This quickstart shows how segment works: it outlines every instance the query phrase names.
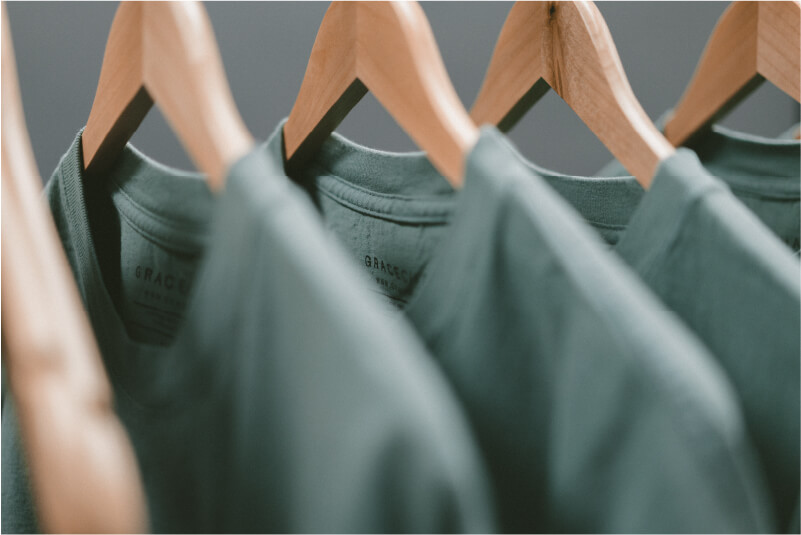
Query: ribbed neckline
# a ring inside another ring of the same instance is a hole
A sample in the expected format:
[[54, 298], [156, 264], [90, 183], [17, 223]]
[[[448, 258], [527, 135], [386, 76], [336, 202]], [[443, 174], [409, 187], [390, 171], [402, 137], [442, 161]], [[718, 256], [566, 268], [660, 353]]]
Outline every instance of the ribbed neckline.
[[[452, 314], [469, 292], [464, 291], [477, 268], [476, 257], [493, 244], [495, 212], [502, 209], [504, 177], [491, 175], [482, 161], [486, 153], [493, 153], [503, 146], [500, 141], [502, 136], [494, 126], [481, 127], [480, 137], [466, 159], [464, 185], [457, 192], [430, 163], [423, 151], [400, 153], [375, 150], [355, 143], [334, 132], [292, 178], [308, 188], [315, 189], [341, 204], [361, 213], [386, 220], [420, 225], [445, 224], [449, 226], [424, 271], [420, 281], [404, 310], [423, 339], [431, 342], [457, 315]], [[263, 151], [275, 162], [283, 162], [283, 120], [263, 146]], [[453, 265], [459, 266], [459, 277], [453, 277]], [[441, 296], [449, 296], [449, 302], [440, 301]]]
[[513, 144], [506, 139], [502, 140], [508, 148], [508, 153], [533, 174], [543, 178], [548, 184], [564, 198], [569, 200], [573, 206], [591, 226], [622, 230], [626, 228], [633, 214], [646, 192], [634, 176], [578, 176], [563, 174], [540, 166], [524, 157]]
[[[210, 242], [199, 262], [195, 280], [184, 313], [184, 319], [171, 344], [162, 346], [138, 342], [131, 339], [105, 284], [89, 222], [85, 187], [105, 187], [110, 190], [116, 208], [120, 209], [138, 225], [180, 247], [183, 237], [190, 237], [199, 248], [205, 240], [208, 226], [219, 203], [208, 190], [203, 175], [181, 171], [156, 163], [128, 144], [105, 177], [87, 179], [83, 168], [81, 130], [68, 151], [62, 158], [53, 179], [59, 181], [68, 227], [68, 235], [73, 244], [78, 281], [99, 346], [116, 391], [141, 408], [153, 409], [179, 405], [190, 406], [197, 401], [198, 385], [210, 385], [210, 363], [193, 360], [187, 333], [192, 330], [193, 312], [204, 304], [197, 302], [201, 287], [208, 275], [210, 261], [214, 256], [215, 245]], [[181, 200], [172, 208], [164, 203], [165, 198]]]
[[[693, 167], [693, 176], [714, 176], [736, 192], [767, 200], [798, 200], [801, 196], [801, 141], [782, 137], [768, 138], [734, 131], [718, 125], [714, 125], [695, 136], [688, 145], [677, 150], [677, 154], [661, 163], [663, 170], [673, 165], [672, 159], [687, 161], [688, 155], [676, 156], [685, 152], [695, 152], [694, 158], [702, 167]], [[624, 169], [618, 162], [606, 167], [596, 176], [578, 176], [565, 174], [545, 168], [525, 158], [513, 145], [504, 140], [517, 160], [534, 173], [542, 177], [566, 199], [570, 199], [577, 211], [593, 226], [624, 231], [630, 226], [633, 215], [643, 200], [649, 196], [635, 178], [624, 173], [616, 176], [602, 176]], [[672, 111], [668, 110], [654, 123], [661, 129]], [[775, 169], [774, 176], [759, 175], [761, 168]]]
[[[801, 141], [783, 136], [772, 138], [736, 131], [716, 124], [700, 131], [687, 141], [684, 146], [694, 151], [709, 174], [723, 180], [733, 189], [741, 190], [766, 199], [774, 198], [778, 199], [797, 198], [801, 195]], [[668, 109], [655, 123], [662, 130], [672, 114], [672, 110]]]
[[[435, 223], [447, 223], [456, 204], [456, 192], [446, 180], [432, 165], [423, 151], [401, 153], [377, 150], [357, 144], [336, 133], [332, 133], [308, 161], [304, 162], [302, 167], [293, 171], [293, 179], [305, 187], [310, 187], [360, 213], [398, 222]], [[283, 128], [286, 122], [284, 118], [271, 135], [261, 149], [274, 161], [283, 162]]]
[[[704, 166], [712, 176], [720, 177], [733, 189], [749, 193], [757, 197], [767, 199], [798, 199], [801, 195], [801, 142], [796, 140], [768, 139], [727, 130], [722, 127], [716, 127], [685, 145], [695, 151]], [[766, 174], [764, 169], [770, 169], [772, 174]]]
[[[797, 200], [801, 195], [801, 141], [786, 137], [786, 133], [775, 138], [771, 138], [739, 132], [717, 125], [697, 132], [684, 146], [696, 153], [707, 173], [723, 181], [740, 196], [744, 195], [765, 200]], [[633, 181], [619, 161], [613, 160], [596, 173], [601, 176], [613, 176]], [[658, 128], [662, 129], [672, 113], [669, 109], [655, 123]], [[560, 175], [551, 171], [544, 171], [555, 176]]]

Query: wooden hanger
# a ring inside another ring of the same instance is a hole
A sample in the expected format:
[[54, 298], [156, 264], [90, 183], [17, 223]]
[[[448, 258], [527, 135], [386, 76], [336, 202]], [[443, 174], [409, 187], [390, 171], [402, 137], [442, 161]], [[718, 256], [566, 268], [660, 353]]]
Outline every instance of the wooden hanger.
[[465, 157], [478, 138], [478, 130], [468, 116], [449, 79], [428, 22], [419, 4], [415, 2], [335, 2], [328, 8], [317, 35], [299, 93], [284, 129], [285, 156], [291, 166], [291, 160], [303, 160], [321, 144], [369, 89], [399, 124], [424, 151], [437, 169], [457, 188], [462, 184]]
[[596, 6], [591, 2], [531, 2], [521, 1], [514, 4], [503, 26], [481, 89], [471, 111], [471, 116], [477, 124], [497, 124], [502, 131], [508, 131], [551, 87], [564, 100], [622, 164], [647, 188], [659, 162], [672, 154], [674, 149], [651, 122], [632, 92], [607, 26]]
[[691, 81], [665, 128], [665, 134], [669, 141], [678, 147], [695, 133], [721, 118], [766, 79], [797, 101], [801, 100], [801, 44], [801, 1], [770, 1], [764, 2], [736, 1], [729, 6], [719, 20], [709, 40]]
[[106, 168], [119, 154], [155, 101], [179, 137], [197, 167], [208, 175], [210, 188], [220, 190], [227, 167], [247, 152], [253, 144], [253, 139], [246, 129], [232, 98], [211, 26], [203, 6], [198, 2], [121, 2], [114, 19], [107, 44], [95, 99], [82, 137], [84, 164], [88, 171], [95, 172]]
[[30, 146], [22, 108], [6, 8], [2, 5], [2, 177], [0, 181], [2, 204], [2, 318], [3, 362], [8, 373], [35, 501], [39, 527], [47, 532], [144, 532], [147, 528], [145, 499], [133, 451], [123, 428], [113, 411], [111, 392], [92, 333], [53, 222], [40, 194], [41, 183]]

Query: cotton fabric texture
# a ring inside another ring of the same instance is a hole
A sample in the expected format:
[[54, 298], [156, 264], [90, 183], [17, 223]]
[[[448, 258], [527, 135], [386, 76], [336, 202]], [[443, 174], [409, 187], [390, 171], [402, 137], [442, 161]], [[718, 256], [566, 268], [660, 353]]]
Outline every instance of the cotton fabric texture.
[[[375, 298], [359, 286], [347, 261], [325, 235], [317, 215], [302, 193], [256, 151], [232, 165], [220, 197], [211, 195], [202, 177], [161, 167], [128, 146], [109, 175], [93, 181], [83, 176], [79, 135], [55, 172], [45, 192], [98, 341], [114, 390], [116, 409], [131, 438], [144, 481], [152, 532], [391, 532], [494, 531], [485, 478], [470, 432], [452, 393], [414, 335], [403, 323], [380, 321], [385, 314]], [[25, 532], [37, 529], [11, 401], [3, 403], [2, 496], [4, 532]]]
[[[414, 326], [455, 388], [466, 410], [488, 465], [503, 532], [746, 532], [772, 529], [765, 507], [763, 488], [735, 396], [721, 369], [700, 343], [654, 297], [619, 259], [609, 253], [574, 211], [544, 181], [522, 166], [495, 128], [483, 128], [478, 142], [467, 158], [464, 187], [456, 194], [420, 153], [400, 155], [371, 150], [332, 134], [312, 161], [293, 171], [293, 178], [309, 192], [329, 228], [364, 270], [364, 282], [385, 295]], [[281, 126], [264, 148], [278, 166], [283, 159]]]
[[[783, 176], [770, 176], [727, 174], [727, 183], [710, 176], [692, 150], [681, 148], [659, 166], [649, 191], [644, 191], [632, 177], [591, 178], [562, 175], [527, 162], [528, 169], [539, 174], [575, 208], [664, 303], [702, 340], [724, 369], [735, 388], [747, 422], [749, 435], [759, 451], [760, 465], [769, 484], [777, 531], [787, 529], [799, 501], [799, 421], [801, 417], [801, 370], [799, 364], [801, 330], [801, 290], [799, 286], [799, 264], [786, 245], [796, 239], [798, 227], [798, 177], [791, 179], [788, 165]], [[738, 158], [747, 158], [747, 149], [738, 155], [731, 153], [714, 169], [735, 168]], [[796, 197], [785, 202], [770, 197], [768, 193], [793, 189]], [[723, 146], [741, 145], [737, 139], [714, 135]], [[747, 195], [741, 185], [752, 184], [762, 200]], [[794, 226], [779, 224], [795, 211]], [[789, 145], [779, 145], [781, 155]], [[784, 245], [777, 239], [784, 232]], [[773, 232], [763, 223], [773, 223]]]

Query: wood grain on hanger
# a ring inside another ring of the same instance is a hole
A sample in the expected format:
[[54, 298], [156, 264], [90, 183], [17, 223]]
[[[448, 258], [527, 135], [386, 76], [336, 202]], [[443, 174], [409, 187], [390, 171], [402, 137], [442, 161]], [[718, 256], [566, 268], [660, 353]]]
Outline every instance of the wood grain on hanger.
[[648, 187], [659, 163], [675, 151], [645, 113], [632, 91], [606, 24], [593, 2], [531, 2], [521, 1], [514, 4], [503, 26], [482, 86], [471, 110], [471, 116], [477, 124], [497, 124], [502, 131], [508, 131], [549, 89], [553, 89], [644, 187]]

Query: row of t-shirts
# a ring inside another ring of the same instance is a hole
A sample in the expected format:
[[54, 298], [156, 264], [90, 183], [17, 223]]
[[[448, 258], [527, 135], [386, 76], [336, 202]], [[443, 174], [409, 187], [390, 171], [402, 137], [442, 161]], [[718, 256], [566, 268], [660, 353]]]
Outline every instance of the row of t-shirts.
[[[631, 177], [587, 178], [559, 175], [526, 162], [497, 130], [486, 126], [467, 159], [464, 187], [455, 192], [421, 153], [395, 154], [364, 148], [333, 133], [314, 156], [287, 177], [282, 156], [282, 123], [267, 141], [231, 167], [222, 193], [212, 196], [202, 176], [160, 166], [129, 145], [103, 180], [84, 180], [79, 133], [44, 190], [114, 387], [116, 408], [132, 440], [145, 486], [153, 532], [769, 532], [799, 529], [799, 331], [801, 307], [798, 261], [800, 142], [760, 140], [714, 128], [694, 151], [682, 149], [661, 164], [647, 193]], [[2, 403], [2, 531], [34, 531], [38, 528], [12, 402]]]

